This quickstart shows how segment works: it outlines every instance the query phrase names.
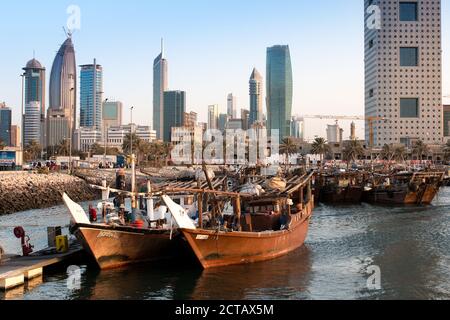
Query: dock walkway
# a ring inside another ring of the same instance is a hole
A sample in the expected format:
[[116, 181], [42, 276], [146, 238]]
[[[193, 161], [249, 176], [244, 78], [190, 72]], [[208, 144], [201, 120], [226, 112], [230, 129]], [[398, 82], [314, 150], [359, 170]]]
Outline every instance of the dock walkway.
[[24, 285], [28, 281], [41, 276], [46, 268], [58, 265], [71, 260], [82, 254], [83, 250], [80, 245], [73, 245], [67, 253], [59, 254], [44, 254], [51, 249], [45, 249], [27, 257], [15, 256], [5, 256], [0, 263], [0, 291], [4, 291]]

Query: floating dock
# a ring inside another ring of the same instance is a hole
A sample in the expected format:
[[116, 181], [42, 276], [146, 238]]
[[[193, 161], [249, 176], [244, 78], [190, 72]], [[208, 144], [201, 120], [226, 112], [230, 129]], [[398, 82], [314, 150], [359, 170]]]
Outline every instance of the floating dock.
[[60, 254], [55, 253], [51, 253], [52, 249], [46, 249], [38, 252], [27, 257], [15, 256], [5, 256], [0, 262], [0, 292], [4, 292], [24, 285], [32, 280], [43, 276], [46, 270], [52, 267], [57, 267], [65, 264], [67, 265], [83, 256], [84, 251], [80, 245], [75, 245], [70, 248], [68, 252]]

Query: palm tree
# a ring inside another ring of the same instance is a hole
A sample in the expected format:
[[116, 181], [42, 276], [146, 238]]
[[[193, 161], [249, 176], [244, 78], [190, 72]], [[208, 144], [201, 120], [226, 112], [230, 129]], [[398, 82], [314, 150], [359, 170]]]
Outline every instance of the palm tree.
[[133, 144], [133, 153], [136, 153], [137, 149], [137, 147], [139, 144], [141, 139], [137, 136], [138, 135], [134, 133], [131, 135], [132, 134], [127, 134], [124, 139], [122, 148], [124, 153], [126, 154], [130, 154], [131, 152], [131, 141]]
[[323, 162], [324, 156], [328, 153], [330, 153], [331, 149], [327, 142], [324, 138], [316, 138], [313, 143], [312, 146], [312, 151], [311, 149], [312, 154], [316, 155], [320, 155], [321, 163], [323, 166]]
[[406, 147], [403, 145], [398, 145], [393, 148], [392, 154], [392, 158], [396, 161], [400, 161], [404, 162], [406, 158], [407, 150], [406, 152]]
[[25, 157], [27, 161], [37, 160], [40, 156], [41, 155], [42, 147], [36, 140], [31, 140], [27, 145], [24, 150], [25, 152]]
[[349, 167], [350, 162], [355, 162], [359, 157], [364, 156], [365, 152], [364, 148], [360, 141], [356, 140], [352, 140], [344, 147], [343, 152], [343, 156], [345, 161], [347, 161]]
[[56, 147], [56, 151], [59, 156], [69, 156], [70, 152], [70, 143], [68, 139], [63, 139]]
[[3, 150], [6, 146], [6, 145], [3, 140], [0, 139], [0, 150]]
[[289, 160], [290, 156], [299, 152], [299, 146], [293, 139], [288, 137], [289, 138], [285, 138], [282, 140], [282, 144], [280, 146], [280, 152], [286, 156], [286, 166], [290, 165], [289, 164]]
[[423, 157], [428, 155], [429, 151], [428, 147], [423, 141], [419, 140], [414, 144], [413, 149], [413, 154], [417, 155], [417, 156], [419, 160], [423, 160]]
[[382, 149], [381, 153], [381, 157], [382, 155], [383, 159], [385, 159], [389, 161], [391, 161], [394, 156], [394, 150], [395, 148], [391, 145], [385, 144]]

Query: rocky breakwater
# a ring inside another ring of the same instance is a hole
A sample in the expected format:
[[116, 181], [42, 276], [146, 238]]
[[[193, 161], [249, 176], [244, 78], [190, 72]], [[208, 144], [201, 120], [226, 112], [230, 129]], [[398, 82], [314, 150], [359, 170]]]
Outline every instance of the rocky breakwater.
[[55, 173], [49, 174], [39, 174], [20, 172], [6, 173], [0, 174], [0, 215], [29, 210], [46, 208], [62, 204], [61, 192], [66, 192], [76, 202], [91, 201], [99, 198], [99, 194], [88, 185], [84, 180], [68, 175]]

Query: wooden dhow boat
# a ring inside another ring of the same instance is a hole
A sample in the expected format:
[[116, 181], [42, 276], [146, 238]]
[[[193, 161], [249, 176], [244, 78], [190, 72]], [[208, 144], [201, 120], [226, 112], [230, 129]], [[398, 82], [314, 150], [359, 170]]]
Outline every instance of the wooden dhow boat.
[[369, 203], [390, 204], [421, 205], [427, 205], [431, 204], [443, 184], [445, 172], [400, 172], [392, 174], [382, 174], [374, 175], [365, 188], [363, 197], [363, 201]]
[[[183, 216], [183, 209], [166, 195], [161, 196], [180, 227], [180, 230], [193, 252], [204, 269], [240, 264], [252, 263], [277, 258], [292, 252], [303, 245], [307, 236], [314, 205], [311, 182], [313, 173], [297, 177], [293, 177], [287, 181], [283, 190], [269, 191], [256, 195], [251, 195], [237, 191], [231, 192], [208, 190], [208, 194], [211, 201], [210, 209], [211, 217], [210, 221], [207, 225], [200, 219], [197, 228], [182, 227], [183, 221], [178, 222], [178, 217]], [[204, 196], [207, 196], [206, 190], [190, 190], [197, 194], [199, 207], [199, 217], [203, 217]], [[223, 216], [223, 221], [218, 223], [216, 219], [222, 217], [221, 212], [226, 202], [232, 202], [232, 215]], [[265, 182], [263, 177], [260, 181], [252, 181], [255, 185]]]
[[314, 184], [314, 192], [318, 202], [335, 204], [340, 203], [355, 203], [353, 204], [361, 203], [365, 184], [366, 173], [361, 171], [357, 171], [353, 172], [342, 172], [324, 173], [320, 172], [315, 175]]

